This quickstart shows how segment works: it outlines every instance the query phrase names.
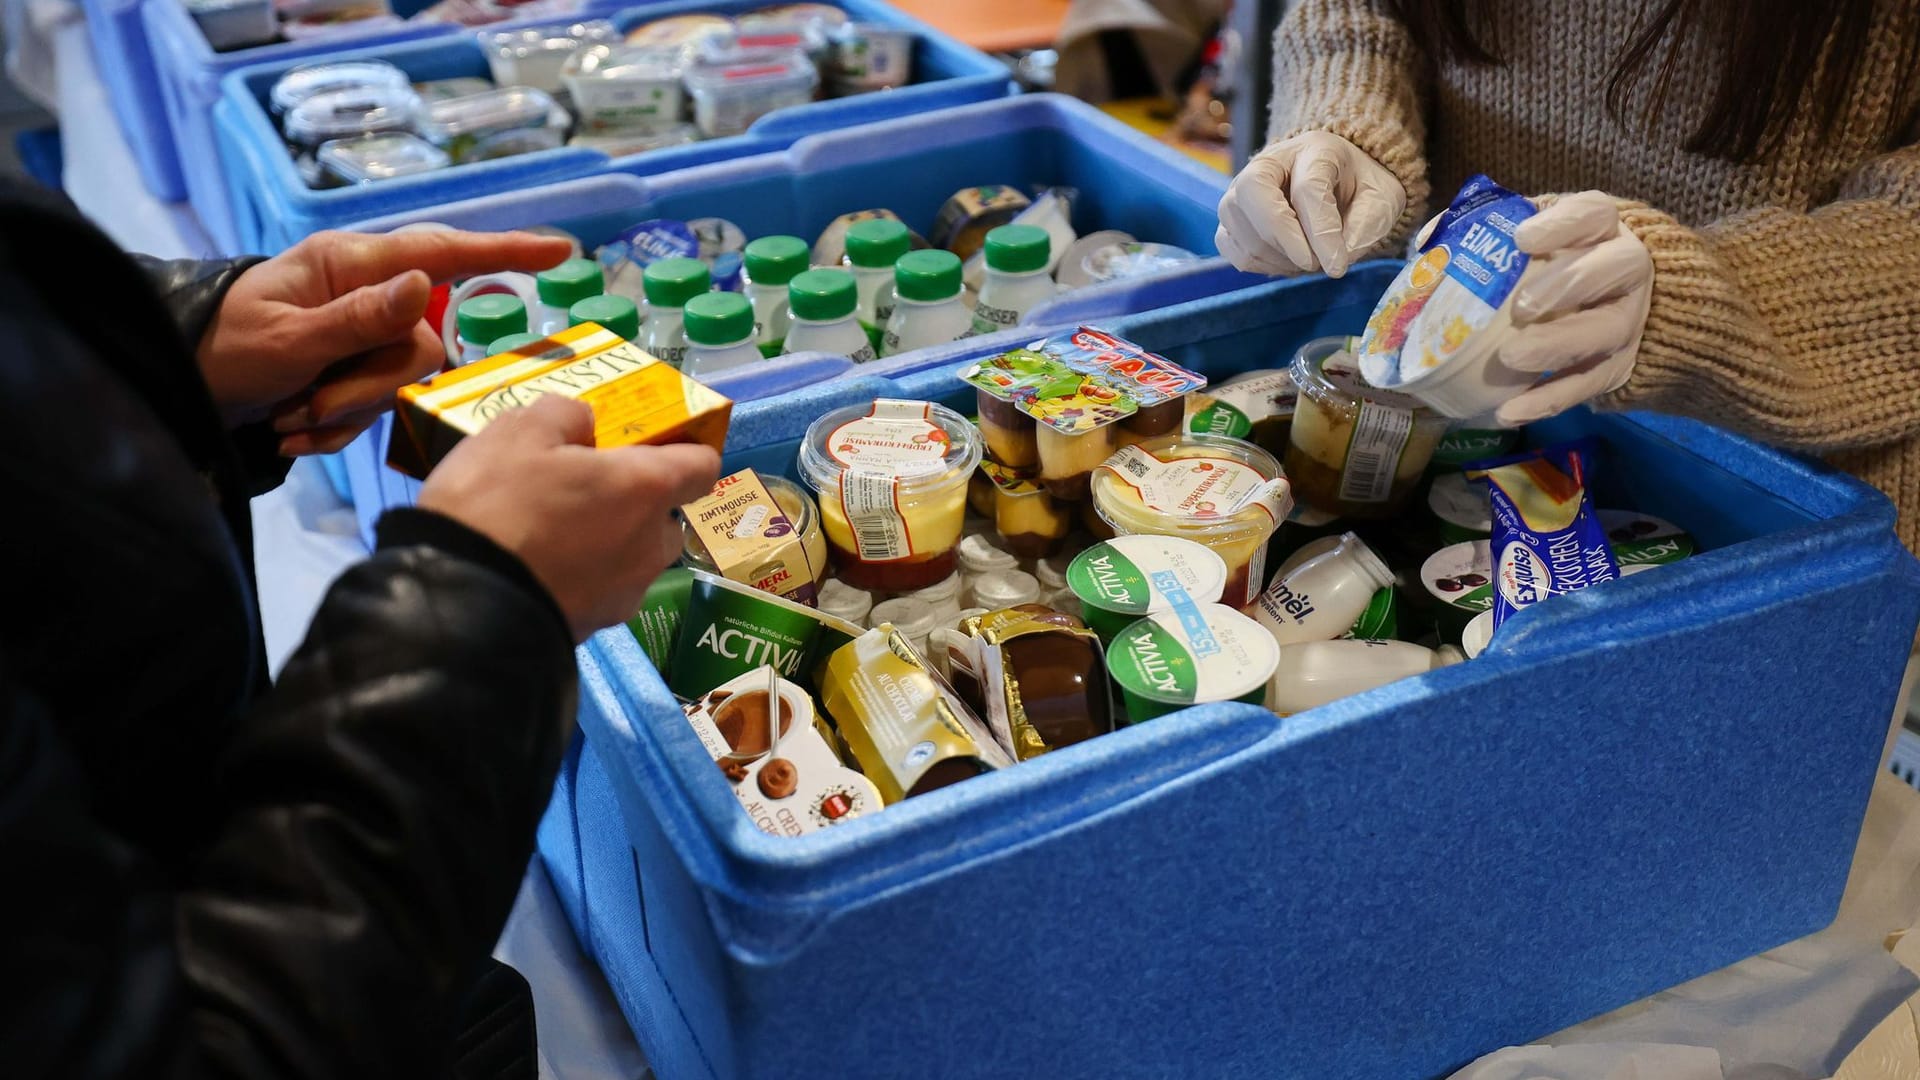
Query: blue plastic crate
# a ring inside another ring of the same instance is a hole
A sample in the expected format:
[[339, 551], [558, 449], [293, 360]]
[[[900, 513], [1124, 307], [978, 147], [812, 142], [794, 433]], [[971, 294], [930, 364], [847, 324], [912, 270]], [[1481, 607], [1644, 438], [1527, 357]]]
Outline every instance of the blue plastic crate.
[[[471, 32], [455, 25], [424, 23], [349, 33], [321, 41], [277, 43], [216, 53], [180, 0], [147, 0], [134, 32], [140, 36], [142, 54], [152, 51], [145, 71], [129, 89], [139, 94], [144, 110], [164, 110], [163, 121], [170, 137], [166, 152], [177, 185], [168, 200], [189, 199], [209, 235], [221, 250], [234, 255], [252, 250], [236, 229], [216, 133], [214, 112], [225, 75], [250, 66], [269, 63], [292, 67], [342, 52], [423, 39], [469, 37]], [[395, 12], [406, 16], [427, 6], [431, 0], [392, 0]]]
[[[1006, 66], [913, 19], [880, 0], [834, 0], [856, 19], [905, 27], [915, 32], [915, 83], [898, 89], [823, 101], [778, 111], [761, 119], [744, 134], [612, 160], [597, 150], [563, 148], [351, 188], [315, 191], [301, 181], [264, 104], [271, 86], [292, 64], [279, 62], [242, 69], [227, 77], [215, 114], [237, 241], [248, 250], [275, 252], [318, 230], [490, 194], [511, 192], [542, 180], [602, 173], [614, 168], [632, 175], [652, 175], [786, 148], [803, 136], [1008, 95], [1014, 89]], [[475, 38], [468, 36], [341, 53], [337, 58], [377, 58], [393, 62], [418, 80], [487, 75], [489, 66]], [[698, 12], [734, 14], [765, 6], [762, 0], [680, 0], [620, 11], [612, 20], [623, 29], [667, 15]]]
[[184, 198], [186, 193], [171, 128], [158, 88], [155, 65], [142, 19], [143, 0], [82, 0], [97, 71], [105, 86], [107, 96], [133, 156], [142, 181], [149, 192], [162, 201], [175, 202]]
[[[574, 816], [591, 951], [651, 1056], [668, 1076], [1001, 1076], [1416, 1077], [1444, 1075], [1481, 1053], [1542, 1035], [1825, 926], [1836, 910], [1920, 606], [1920, 566], [1896, 542], [1890, 503], [1851, 478], [1685, 419], [1579, 412], [1532, 428], [1535, 442], [1591, 435], [1602, 444], [1601, 502], [1638, 507], [1687, 527], [1707, 549], [1687, 561], [1525, 610], [1480, 658], [1285, 719], [1239, 702], [1196, 707], [903, 803], [871, 817], [798, 840], [764, 836], [750, 823], [630, 634], [616, 628], [582, 647], [584, 751]], [[1359, 329], [1372, 298], [1356, 281], [1276, 285], [1119, 321], [1114, 329], [1215, 377], [1276, 364], [1313, 334]], [[787, 473], [803, 427], [827, 408], [880, 393], [929, 392], [959, 407], [971, 399], [944, 369], [895, 380], [861, 377], [736, 410], [729, 461]]]
[[[631, 224], [657, 216], [684, 219], [718, 215], [736, 221], [749, 237], [789, 232], [810, 239], [841, 213], [887, 205], [916, 227], [927, 229], [945, 198], [967, 183], [1066, 186], [1079, 190], [1074, 226], [1084, 234], [1111, 227], [1209, 254], [1227, 179], [1072, 98], [1032, 94], [803, 138], [787, 151], [651, 177], [597, 176], [364, 222], [366, 230], [384, 230], [427, 220], [488, 231], [552, 223], [568, 230], [592, 248]], [[861, 365], [821, 354], [799, 354], [730, 374], [715, 385], [742, 402], [782, 394], [834, 377], [895, 374], [941, 363], [960, 352], [1022, 344], [1040, 333], [1256, 286], [1268, 279], [1239, 272], [1215, 256], [1168, 273], [1069, 292], [1032, 312], [1029, 327]], [[385, 425], [347, 451], [364, 459], [354, 470], [354, 495], [367, 536], [380, 508], [411, 497], [411, 486], [380, 475]], [[1391, 265], [1379, 264], [1355, 275], [1376, 296], [1393, 276]]]

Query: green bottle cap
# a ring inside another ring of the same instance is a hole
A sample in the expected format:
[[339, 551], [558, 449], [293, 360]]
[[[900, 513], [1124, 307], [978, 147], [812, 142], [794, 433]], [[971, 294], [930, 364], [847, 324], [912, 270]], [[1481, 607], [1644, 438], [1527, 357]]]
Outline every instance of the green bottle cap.
[[809, 266], [811, 251], [805, 241], [793, 236], [776, 235], [757, 239], [746, 245], [743, 254], [745, 272], [749, 280], [758, 285], [787, 285], [793, 277], [806, 271]]
[[639, 336], [640, 318], [637, 307], [630, 299], [615, 295], [600, 295], [583, 300], [570, 307], [568, 315], [570, 327], [589, 322], [595, 323], [630, 342]]
[[911, 249], [911, 237], [908, 229], [902, 222], [888, 219], [874, 219], [856, 223], [845, 234], [845, 251], [852, 265], [864, 268], [890, 268]]
[[488, 356], [491, 356], [518, 350], [545, 339], [541, 334], [529, 332], [509, 335], [493, 342], [487, 347]]
[[858, 291], [853, 277], [847, 271], [831, 269], [816, 269], [797, 275], [789, 284], [789, 298], [793, 317], [816, 322], [836, 320], [851, 317], [857, 305]]
[[687, 341], [701, 345], [718, 347], [752, 339], [755, 329], [754, 311], [750, 301], [740, 294], [729, 292], [713, 292], [694, 298], [685, 307], [684, 330]]
[[895, 265], [895, 283], [897, 296], [904, 300], [919, 302], [937, 302], [951, 299], [959, 295], [962, 289], [962, 263], [958, 256], [945, 250], [925, 250], [910, 253], [900, 258]]
[[984, 251], [987, 266], [991, 269], [1007, 273], [1026, 273], [1045, 269], [1050, 257], [1051, 237], [1045, 230], [1034, 226], [1014, 224], [997, 227], [987, 234]]
[[710, 272], [705, 263], [693, 258], [669, 258], [646, 267], [643, 274], [643, 287], [648, 302], [654, 306], [678, 308], [683, 307], [687, 301], [709, 290], [711, 286]]
[[540, 272], [536, 277], [537, 292], [542, 303], [565, 310], [581, 301], [604, 292], [604, 276], [598, 263], [584, 258], [568, 259], [553, 268]]
[[516, 296], [497, 294], [488, 294], [470, 298], [461, 303], [457, 311], [456, 320], [458, 333], [463, 342], [474, 344], [487, 344], [509, 335], [527, 332], [529, 324], [525, 304]]

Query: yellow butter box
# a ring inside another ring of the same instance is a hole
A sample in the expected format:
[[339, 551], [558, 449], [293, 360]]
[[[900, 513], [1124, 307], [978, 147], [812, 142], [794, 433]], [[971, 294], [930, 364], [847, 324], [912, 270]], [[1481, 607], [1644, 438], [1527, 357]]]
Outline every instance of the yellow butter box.
[[694, 442], [722, 451], [733, 402], [601, 326], [587, 322], [533, 344], [462, 367], [398, 391], [387, 462], [392, 468], [422, 480], [459, 441], [504, 415], [550, 394], [587, 402], [594, 414], [596, 444], [600, 448]]

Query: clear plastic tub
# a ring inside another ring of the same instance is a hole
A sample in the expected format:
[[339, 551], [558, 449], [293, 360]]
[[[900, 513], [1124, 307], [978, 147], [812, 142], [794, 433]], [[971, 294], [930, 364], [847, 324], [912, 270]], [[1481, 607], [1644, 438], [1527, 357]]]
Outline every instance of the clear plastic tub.
[[278, 34], [279, 27], [273, 4], [268, 0], [185, 0], [185, 6], [214, 50], [223, 51], [273, 41]]
[[397, 90], [411, 89], [407, 74], [395, 65], [379, 60], [358, 61], [320, 64], [298, 67], [288, 72], [274, 83], [268, 98], [271, 111], [275, 116], [285, 116], [304, 101], [323, 93], [369, 87], [381, 87]]
[[[1212, 549], [1226, 565], [1228, 575], [1220, 601], [1232, 607], [1242, 607], [1255, 599], [1264, 580], [1264, 557], [1268, 541], [1278, 524], [1273, 515], [1259, 505], [1247, 505], [1229, 515], [1149, 503], [1139, 489], [1121, 481], [1111, 469], [1097, 469], [1092, 480], [1093, 507], [1118, 534], [1173, 536], [1196, 541]], [[1142, 442], [1137, 448], [1163, 461], [1210, 460], [1219, 468], [1251, 471], [1261, 483], [1282, 476], [1280, 463], [1258, 446], [1238, 439], [1200, 434], [1178, 434]]]
[[680, 123], [659, 131], [629, 131], [619, 130], [577, 133], [568, 140], [567, 146], [597, 150], [611, 157], [621, 157], [699, 142], [699, 131], [691, 123]]
[[412, 133], [396, 132], [328, 142], [320, 147], [316, 155], [317, 162], [329, 177], [341, 184], [362, 184], [446, 168], [452, 163], [450, 157], [440, 148]]
[[912, 82], [915, 35], [908, 29], [871, 23], [847, 23], [831, 33], [827, 64], [828, 81], [831, 91], [838, 96], [896, 88]]
[[285, 132], [288, 143], [299, 151], [313, 151], [326, 142], [368, 135], [414, 131], [422, 112], [421, 101], [409, 86], [356, 86], [316, 94], [302, 101], [287, 114]]
[[685, 75], [686, 87], [693, 100], [695, 123], [704, 137], [717, 138], [743, 134], [760, 118], [777, 110], [811, 103], [819, 83], [818, 70], [803, 51], [791, 50], [781, 53], [741, 58], [730, 63], [702, 60], [689, 67]]
[[565, 145], [564, 132], [552, 127], [540, 127], [500, 132], [481, 138], [465, 151], [458, 163], [477, 163], [556, 149]]
[[[553, 98], [543, 91], [525, 86], [509, 86], [466, 97], [437, 102], [428, 107], [419, 128], [421, 135], [444, 150], [457, 162], [482, 159], [475, 155], [475, 150], [491, 136], [546, 128], [555, 105]], [[543, 148], [560, 144], [557, 138]]]
[[1349, 338], [1329, 337], [1308, 342], [1298, 351], [1290, 370], [1299, 392], [1285, 456], [1286, 470], [1297, 500], [1342, 518], [1378, 519], [1396, 516], [1415, 489], [1451, 421], [1409, 397], [1366, 385], [1348, 348]]
[[981, 458], [981, 444], [974, 426], [954, 411], [938, 404], [881, 400], [835, 409], [811, 423], [799, 451], [798, 469], [803, 479], [819, 494], [819, 509], [833, 564], [840, 580], [859, 588], [889, 592], [913, 591], [941, 582], [954, 572], [967, 501], [968, 483]]
[[657, 131], [679, 124], [684, 110], [685, 96], [681, 76], [684, 64], [676, 50], [625, 45], [595, 44], [575, 52], [564, 64], [562, 78], [582, 127], [593, 130], [611, 129]]
[[683, 59], [689, 59], [707, 38], [728, 35], [733, 29], [732, 20], [722, 16], [706, 14], [690, 14], [666, 17], [636, 26], [626, 34], [626, 43], [635, 46], [677, 50]]
[[596, 43], [613, 44], [622, 38], [612, 23], [604, 20], [589, 20], [568, 25], [483, 32], [478, 35], [479, 43], [488, 60], [494, 81], [504, 87], [529, 87], [557, 94], [563, 89], [562, 74], [565, 64], [575, 51]]

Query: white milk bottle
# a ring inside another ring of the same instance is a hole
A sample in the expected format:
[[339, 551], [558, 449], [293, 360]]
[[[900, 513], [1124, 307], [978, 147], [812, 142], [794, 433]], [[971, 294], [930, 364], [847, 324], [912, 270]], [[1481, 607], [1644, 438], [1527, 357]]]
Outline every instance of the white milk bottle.
[[856, 223], [847, 231], [845, 239], [846, 260], [855, 278], [858, 291], [858, 317], [877, 353], [882, 347], [887, 325], [895, 306], [894, 269], [899, 259], [910, 252], [912, 235], [902, 222], [890, 219], [874, 219]]
[[810, 247], [798, 237], [779, 235], [760, 238], [746, 245], [743, 254], [745, 284], [743, 288], [754, 308], [758, 348], [763, 356], [769, 358], [780, 355], [790, 324], [788, 290], [791, 279], [809, 268]]
[[1279, 663], [1269, 684], [1266, 706], [1281, 715], [1291, 715], [1402, 679], [1462, 661], [1464, 656], [1452, 646], [1444, 646], [1437, 652], [1409, 642], [1345, 639], [1298, 642], [1281, 646]]
[[1052, 241], [1046, 230], [1030, 225], [1006, 225], [994, 229], [987, 234], [984, 251], [987, 270], [973, 315], [971, 334], [987, 334], [1020, 326], [1033, 308], [1053, 297], [1057, 289], [1047, 270]]
[[741, 294], [729, 292], [711, 292], [688, 301], [684, 311], [684, 329], [688, 345], [682, 371], [689, 377], [702, 380], [722, 372], [762, 363], [764, 359], [756, 343], [754, 312], [751, 301]]
[[789, 303], [792, 314], [792, 323], [783, 347], [783, 354], [816, 351], [846, 356], [856, 362], [870, 361], [876, 358], [871, 343], [856, 319], [857, 289], [852, 275], [843, 270], [819, 269], [796, 275], [789, 284]]
[[1282, 646], [1298, 642], [1333, 640], [1344, 635], [1367, 608], [1375, 592], [1394, 583], [1391, 571], [1354, 533], [1346, 533], [1332, 549], [1307, 560], [1275, 581], [1244, 611], [1267, 629]]
[[585, 258], [572, 258], [536, 275], [536, 288], [539, 301], [531, 315], [529, 330], [545, 337], [569, 328], [568, 312], [575, 304], [604, 292], [604, 275], [598, 263]]
[[637, 343], [647, 352], [677, 369], [683, 364], [686, 347], [683, 322], [683, 306], [690, 300], [709, 291], [711, 284], [710, 269], [698, 259], [680, 257], [662, 260], [647, 266], [643, 273], [643, 287], [648, 303], [648, 312]]
[[961, 261], [957, 255], [943, 250], [925, 250], [906, 254], [895, 265], [896, 306], [888, 323], [882, 356], [890, 356], [954, 341], [968, 334], [973, 320], [962, 299], [963, 282]]
[[528, 331], [527, 311], [524, 302], [516, 296], [497, 294], [485, 294], [466, 299], [455, 312], [461, 353], [459, 363], [465, 365], [484, 359], [490, 355], [489, 346], [498, 339]]

